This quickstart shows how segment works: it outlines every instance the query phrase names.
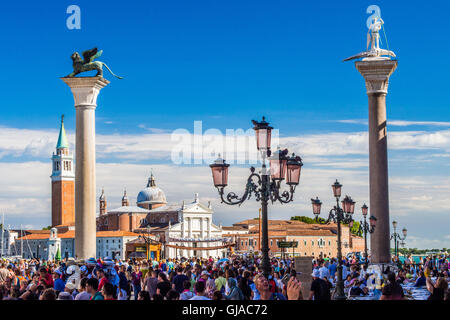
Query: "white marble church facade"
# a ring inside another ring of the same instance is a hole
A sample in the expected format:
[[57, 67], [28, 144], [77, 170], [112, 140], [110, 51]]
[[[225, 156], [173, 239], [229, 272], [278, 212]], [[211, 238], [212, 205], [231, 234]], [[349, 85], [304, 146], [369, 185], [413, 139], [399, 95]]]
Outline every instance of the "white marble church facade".
[[[178, 211], [178, 223], [170, 224], [165, 229], [165, 258], [198, 257], [198, 258], [219, 257], [225, 257], [227, 252], [226, 248], [211, 250], [202, 250], [201, 247], [218, 247], [223, 246], [226, 240], [222, 236], [222, 225], [218, 226], [212, 223], [212, 217], [213, 211], [211, 205], [207, 206], [199, 202], [197, 193], [193, 202], [189, 204], [183, 204]], [[188, 250], [172, 246], [187, 247], [194, 248]]]

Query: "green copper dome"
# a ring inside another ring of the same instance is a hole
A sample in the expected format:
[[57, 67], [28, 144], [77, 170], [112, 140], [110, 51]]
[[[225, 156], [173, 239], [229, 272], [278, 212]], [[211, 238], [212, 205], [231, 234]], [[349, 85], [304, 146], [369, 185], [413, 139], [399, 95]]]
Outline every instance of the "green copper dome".
[[57, 144], [57, 149], [69, 148], [69, 144], [67, 138], [64, 126], [64, 116], [62, 116], [61, 121], [61, 127]]

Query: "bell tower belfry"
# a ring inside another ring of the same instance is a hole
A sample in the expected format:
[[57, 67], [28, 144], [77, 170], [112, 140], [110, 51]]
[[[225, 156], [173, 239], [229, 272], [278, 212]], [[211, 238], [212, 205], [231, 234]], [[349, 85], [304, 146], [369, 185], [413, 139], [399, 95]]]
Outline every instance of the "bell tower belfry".
[[64, 126], [64, 114], [61, 118], [61, 126], [58, 140], [56, 148], [56, 153], [53, 153], [52, 160], [52, 173], [51, 177], [52, 187], [52, 227], [59, 225], [67, 225], [75, 223], [75, 179], [73, 159], [73, 155], [69, 151], [69, 145]]

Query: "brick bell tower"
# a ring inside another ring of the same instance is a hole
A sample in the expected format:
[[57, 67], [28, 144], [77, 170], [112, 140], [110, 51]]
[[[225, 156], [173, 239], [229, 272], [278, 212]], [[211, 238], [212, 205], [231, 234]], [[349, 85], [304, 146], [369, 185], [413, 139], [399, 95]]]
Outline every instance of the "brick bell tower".
[[59, 225], [73, 225], [75, 222], [75, 178], [73, 160], [73, 154], [69, 153], [69, 146], [64, 126], [64, 114], [61, 118], [61, 126], [58, 140], [56, 148], [56, 154], [53, 152], [52, 161], [52, 173], [51, 177], [52, 185], [52, 227]]

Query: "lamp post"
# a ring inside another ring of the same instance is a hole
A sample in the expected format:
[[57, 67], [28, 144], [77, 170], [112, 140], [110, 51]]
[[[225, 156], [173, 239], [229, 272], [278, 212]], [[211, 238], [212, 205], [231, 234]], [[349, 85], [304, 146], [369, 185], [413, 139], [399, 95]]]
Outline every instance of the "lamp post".
[[[261, 123], [253, 120], [258, 152], [260, 151], [262, 158], [262, 166], [260, 174], [256, 173], [254, 167], [250, 168], [251, 173], [247, 180], [245, 191], [241, 197], [237, 195], [233, 192], [229, 192], [226, 196], [224, 190], [228, 183], [228, 172], [229, 166], [220, 156], [211, 166], [214, 185], [217, 189], [222, 203], [229, 205], [240, 205], [247, 200], [249, 200], [253, 193], [255, 200], [261, 202], [261, 229], [262, 242], [261, 246], [262, 256], [262, 267], [263, 273], [266, 278], [270, 275], [271, 267], [269, 257], [268, 234], [268, 201], [273, 202], [288, 203], [293, 201], [293, 196], [296, 187], [299, 183], [301, 168], [303, 164], [300, 157], [293, 154], [289, 158], [287, 149], [283, 150], [277, 150], [271, 157], [271, 130], [273, 129], [263, 116]], [[289, 191], [280, 191], [282, 180], [286, 180], [286, 183], [289, 187]], [[270, 170], [267, 169], [266, 162], [267, 157], [270, 163]]]
[[378, 220], [372, 214], [369, 219], [369, 224], [366, 219], [368, 212], [368, 207], [365, 203], [361, 208], [362, 210], [362, 214], [364, 219], [365, 220], [360, 222], [359, 232], [363, 232], [364, 234], [364, 249], [365, 265], [367, 269], [368, 263], [368, 257], [367, 238], [367, 233], [371, 234], [374, 232], [376, 224], [376, 220]]
[[312, 203], [313, 213], [315, 216], [316, 222], [322, 224], [328, 224], [332, 221], [337, 223], [337, 258], [338, 260], [336, 289], [335, 300], [345, 300], [343, 276], [342, 273], [343, 266], [342, 265], [342, 253], [341, 230], [341, 223], [348, 224], [351, 229], [354, 221], [352, 217], [354, 211], [355, 203], [349, 196], [345, 196], [342, 202], [342, 209], [339, 205], [339, 201], [341, 196], [342, 185], [337, 180], [332, 186], [333, 194], [336, 199], [336, 204], [329, 212], [328, 220], [321, 222], [319, 218], [322, 203], [317, 196], [316, 199], [311, 199]]
[[394, 239], [395, 257], [398, 257], [398, 242], [406, 240], [407, 233], [407, 229], [405, 228], [402, 229], [403, 238], [399, 233], [398, 234], [396, 230], [398, 223], [397, 225], [397, 221], [394, 220], [392, 223], [394, 231], [390, 238], [391, 240]]

